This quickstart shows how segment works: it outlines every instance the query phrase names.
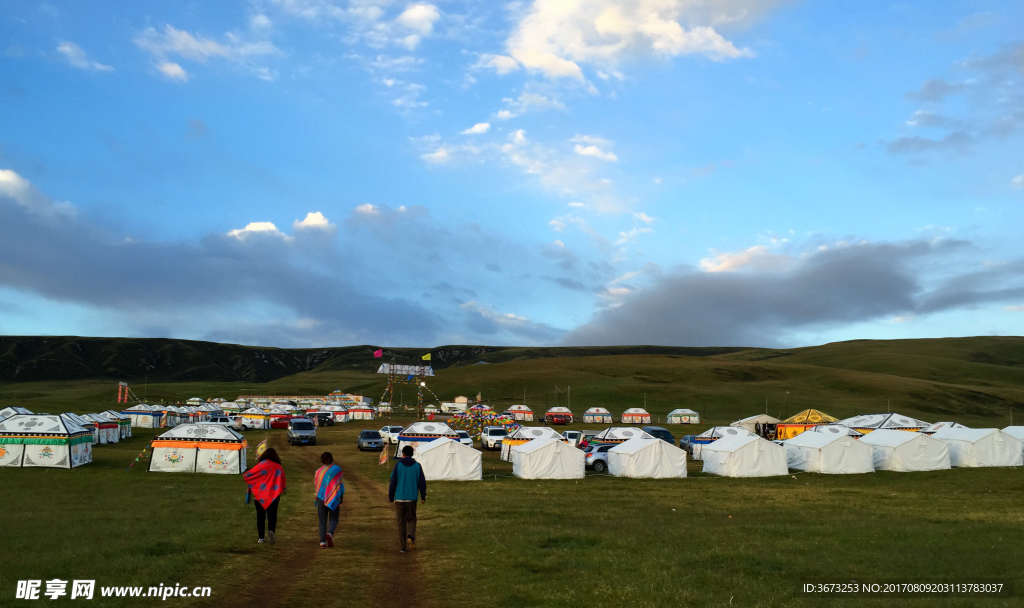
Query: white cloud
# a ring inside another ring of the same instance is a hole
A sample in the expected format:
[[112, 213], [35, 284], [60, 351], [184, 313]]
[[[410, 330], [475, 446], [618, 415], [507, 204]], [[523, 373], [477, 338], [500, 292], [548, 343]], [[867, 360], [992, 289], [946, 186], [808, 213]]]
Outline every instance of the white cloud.
[[437, 7], [431, 4], [423, 4], [419, 3], [409, 5], [395, 20], [398, 24], [423, 36], [429, 35], [433, 29], [434, 23], [440, 19], [440, 12]]
[[32, 215], [42, 219], [51, 220], [60, 217], [73, 217], [76, 212], [75, 208], [71, 203], [54, 201], [41, 192], [27, 180], [12, 170], [0, 169], [0, 199], [9, 199]]
[[646, 224], [651, 224], [656, 220], [652, 217], [643, 212], [634, 212], [633, 217]]
[[766, 271], [775, 271], [792, 265], [795, 261], [792, 257], [773, 253], [765, 245], [758, 245], [739, 252], [732, 252], [718, 253], [709, 258], [705, 258], [700, 261], [700, 268], [706, 272], [732, 272], [747, 269]]
[[635, 242], [640, 235], [643, 234], [653, 233], [654, 229], [647, 227], [640, 228], [634, 228], [627, 232], [619, 232], [619, 238], [616, 242], [617, 245], [628, 243]]
[[380, 209], [376, 206], [372, 204], [366, 203], [356, 207], [354, 210], [354, 214], [366, 216], [379, 215]]
[[326, 232], [332, 232], [336, 230], [336, 226], [330, 222], [321, 212], [309, 212], [305, 218], [300, 221], [296, 219], [293, 223], [293, 231], [310, 230], [314, 230]]
[[1024, 173], [1011, 179], [1011, 186], [1016, 189], [1024, 189]]
[[253, 222], [248, 224], [245, 228], [232, 230], [227, 233], [228, 236], [243, 240], [255, 235], [263, 235], [277, 237], [287, 240], [291, 238], [283, 233], [271, 222]]
[[1024, 305], [1009, 305], [1011, 306], [1006, 306], [1004, 310], [1011, 312], [1024, 312]]
[[605, 152], [596, 146], [593, 145], [583, 146], [577, 143], [574, 147], [574, 152], [579, 155], [593, 157], [610, 162], [616, 162], [618, 159], [616, 155], [612, 152]]
[[483, 54], [472, 67], [474, 69], [488, 69], [492, 70], [499, 75], [504, 75], [520, 69], [519, 63], [513, 58], [505, 55]]
[[448, 147], [442, 146], [432, 152], [421, 154], [420, 157], [424, 160], [433, 164], [443, 164], [451, 160], [451, 151]]
[[56, 50], [64, 56], [70, 65], [80, 69], [100, 71], [114, 71], [112, 66], [103, 64], [90, 60], [84, 50], [74, 43], [69, 41], [63, 41], [58, 45]]
[[181, 82], [187, 82], [189, 75], [178, 63], [172, 62], [162, 62], [157, 65], [157, 69], [168, 79]]
[[473, 126], [461, 132], [461, 134], [482, 134], [487, 133], [490, 128], [490, 123], [478, 123]]
[[272, 24], [271, 20], [264, 13], [259, 13], [250, 17], [249, 24], [252, 29], [256, 29], [258, 30], [271, 28]]
[[529, 111], [541, 111], [549, 109], [553, 109], [564, 110], [566, 106], [561, 101], [539, 94], [527, 91], [522, 93], [516, 98], [504, 98], [503, 101], [506, 105], [506, 108], [501, 110], [496, 113], [496, 117], [503, 120], [510, 119], [521, 115]]
[[[539, 72], [551, 78], [585, 79], [581, 64], [594, 64], [611, 74], [617, 74], [613, 68], [624, 59], [643, 55], [672, 56], [699, 54], [716, 61], [755, 56], [752, 50], [737, 47], [714, 29], [716, 24], [745, 19], [774, 2], [754, 2], [750, 0], [729, 0], [725, 2], [703, 3], [686, 0], [636, 0], [627, 3], [615, 0], [535, 0], [506, 42], [510, 56], [527, 69]], [[693, 24], [689, 29], [682, 23]]]

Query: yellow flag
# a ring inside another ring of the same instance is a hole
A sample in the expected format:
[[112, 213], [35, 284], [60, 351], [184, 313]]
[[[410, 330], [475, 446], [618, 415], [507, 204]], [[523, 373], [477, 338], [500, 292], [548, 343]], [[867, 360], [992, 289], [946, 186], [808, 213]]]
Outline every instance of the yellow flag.
[[265, 439], [257, 446], [256, 451], [257, 458], [261, 456], [266, 451], [267, 447], [267, 440]]
[[429, 361], [431, 360], [431, 353], [428, 353], [422, 356], [422, 360]]
[[388, 461], [389, 456], [387, 447], [385, 447], [382, 451], [379, 461], [379, 464], [382, 465], [386, 464]]

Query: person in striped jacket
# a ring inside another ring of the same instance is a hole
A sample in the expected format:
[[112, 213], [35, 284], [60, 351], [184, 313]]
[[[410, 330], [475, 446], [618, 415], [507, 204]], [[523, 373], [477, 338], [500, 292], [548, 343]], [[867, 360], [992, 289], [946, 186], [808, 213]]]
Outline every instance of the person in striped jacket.
[[316, 490], [316, 504], [319, 520], [320, 548], [334, 547], [333, 535], [338, 523], [340, 507], [345, 490], [342, 480], [343, 474], [341, 468], [333, 463], [333, 455], [329, 452], [324, 452], [321, 456], [322, 466], [315, 472], [314, 483]]

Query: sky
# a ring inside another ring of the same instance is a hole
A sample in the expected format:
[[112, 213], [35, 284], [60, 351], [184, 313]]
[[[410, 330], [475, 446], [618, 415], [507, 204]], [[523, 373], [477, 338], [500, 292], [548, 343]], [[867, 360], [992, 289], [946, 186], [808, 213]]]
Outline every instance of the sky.
[[251, 0], [215, 2], [8, 2], [0, 5], [0, 334], [166, 337], [291, 347], [373, 344], [426, 347], [444, 344], [537, 345], [644, 344], [791, 347], [845, 340], [1024, 334], [1024, 4], [1016, 1], [883, 2], [750, 0], [527, 0], [506, 3], [468, 0]]

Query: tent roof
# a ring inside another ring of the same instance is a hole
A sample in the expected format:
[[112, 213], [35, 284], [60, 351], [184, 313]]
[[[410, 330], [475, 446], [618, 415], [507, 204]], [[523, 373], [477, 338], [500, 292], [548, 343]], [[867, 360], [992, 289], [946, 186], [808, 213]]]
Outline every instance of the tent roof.
[[736, 427], [730, 426], [727, 427], [719, 426], [708, 429], [696, 436], [699, 437], [718, 437], [722, 438], [736, 436], [753, 436], [753, 434], [745, 428], [737, 426]]
[[645, 439], [654, 437], [642, 430], [630, 427], [610, 427], [594, 436], [594, 440], [615, 439], [630, 439], [636, 437], [645, 438]]
[[444, 422], [420, 421], [411, 424], [400, 432], [401, 435], [410, 434], [431, 435], [457, 437], [457, 433]]
[[1005, 428], [1004, 427], [1003, 432], [1011, 436], [1024, 441], [1024, 426], [1009, 426]]
[[875, 445], [889, 447], [896, 447], [917, 438], [933, 439], [929, 436], [918, 432], [889, 429], [879, 429], [863, 436], [859, 441]]
[[512, 432], [507, 439], [524, 439], [531, 440], [544, 437], [556, 438], [560, 440], [565, 438], [551, 427], [529, 427], [523, 426]]
[[656, 445], [659, 441], [668, 444], [661, 439], [653, 438], [634, 437], [608, 450], [618, 453], [633, 454]]
[[266, 415], [266, 412], [264, 410], [253, 407], [248, 408], [240, 413], [244, 414], [253, 414]]
[[691, 409], [685, 408], [678, 408], [673, 410], [668, 414], [669, 416], [676, 415], [698, 415], [698, 412]]
[[780, 422], [780, 420], [767, 414], [759, 414], [751, 416], [735, 421], [730, 426], [739, 426], [745, 423], [768, 423], [772, 424]]
[[862, 437], [864, 433], [838, 423], [830, 423], [832, 424], [816, 425], [801, 434], [801, 436], [809, 433], [814, 434], [824, 434], [834, 436], [845, 436]]
[[532, 410], [527, 406], [523, 404], [518, 404], [516, 405], [511, 405], [508, 409], [508, 411], [527, 412], [532, 412]]
[[970, 428], [951, 428], [947, 427], [939, 430], [932, 435], [934, 438], [946, 440], [958, 440], [974, 442], [994, 433], [1000, 430], [993, 428], [978, 429]]
[[800, 424], [819, 424], [833, 422], [837, 422], [837, 419], [816, 409], [807, 409], [783, 421], [783, 423]]
[[933, 433], [941, 429], [950, 428], [969, 428], [962, 424], [950, 421], [943, 421], [941, 422], [937, 422], [930, 425], [923, 429], [922, 428], [922, 432], [929, 433]]
[[909, 428], [922, 429], [928, 427], [929, 423], [896, 413], [886, 413], [884, 414], [874, 414], [857, 416], [840, 421], [841, 424], [854, 428], [877, 429], [894, 429]]
[[114, 410], [106, 410], [104, 413], [116, 420], [129, 420], [128, 416]]
[[547, 410], [547, 413], [567, 413], [571, 414], [572, 413], [570, 409], [566, 407], [561, 406], [557, 406], [551, 408]]
[[591, 407], [585, 411], [585, 414], [610, 414], [609, 410], [605, 408], [601, 407]]
[[558, 439], [551, 437], [541, 437], [543, 438], [534, 439], [511, 449], [526, 453], [531, 453], [545, 448], [553, 444], [561, 444], [564, 449], [579, 451], [574, 447], [569, 445]]
[[451, 444], [455, 447], [456, 451], [469, 451], [479, 453], [479, 451], [449, 437], [442, 437], [432, 441], [421, 443], [416, 450], [417, 456], [421, 455], [426, 452]]
[[185, 423], [177, 426], [157, 436], [156, 439], [163, 440], [172, 440], [176, 439], [198, 441], [221, 441], [240, 442], [244, 440], [243, 436], [234, 430], [224, 425], [207, 423]]
[[753, 434], [748, 433], [744, 435], [739, 434], [723, 437], [712, 443], [703, 446], [703, 451], [734, 451], [750, 443], [760, 441], [774, 445]]
[[84, 428], [94, 427], [96, 423], [80, 415], [72, 413], [64, 413], [59, 416], [74, 423]]
[[815, 448], [820, 448], [828, 445], [836, 441], [850, 438], [850, 436], [845, 434], [819, 433], [804, 432], [790, 439], [783, 441], [784, 444]]
[[92, 433], [78, 424], [73, 420], [62, 416], [48, 415], [30, 415], [18, 414], [0, 421], [0, 435], [9, 434], [14, 434], [18, 435], [25, 434], [63, 436], [77, 434]]
[[122, 411], [141, 412], [152, 412], [154, 411], [149, 405], [145, 404], [138, 404], [131, 407], [125, 409]]
[[629, 408], [624, 411], [623, 414], [632, 414], [649, 415], [649, 412], [642, 408], [637, 408]]

